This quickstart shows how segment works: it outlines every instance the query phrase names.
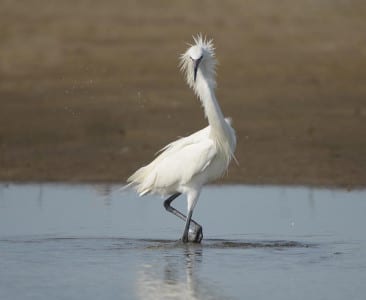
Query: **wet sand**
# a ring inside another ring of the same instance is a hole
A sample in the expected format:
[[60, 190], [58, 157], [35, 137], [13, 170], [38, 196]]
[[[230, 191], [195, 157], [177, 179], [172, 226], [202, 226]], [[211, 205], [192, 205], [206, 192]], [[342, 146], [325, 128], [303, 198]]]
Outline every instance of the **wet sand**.
[[233, 164], [223, 182], [259, 184], [290, 184], [358, 187], [366, 184], [366, 40], [364, 35], [366, 7], [365, 1], [292, 1], [288, 0], [264, 3], [256, 1], [212, 1], [208, 4], [186, 1], [178, 4], [161, 1], [40, 1], [3, 1], [0, 20], [0, 181], [66, 181], [70, 182], [123, 181], [136, 169], [151, 160], [157, 150], [179, 136], [189, 134], [207, 125], [200, 105], [178, 71], [178, 57], [186, 48], [192, 34], [202, 32], [214, 39], [219, 61], [217, 95], [225, 115], [232, 117], [238, 137], [237, 157], [239, 165]]

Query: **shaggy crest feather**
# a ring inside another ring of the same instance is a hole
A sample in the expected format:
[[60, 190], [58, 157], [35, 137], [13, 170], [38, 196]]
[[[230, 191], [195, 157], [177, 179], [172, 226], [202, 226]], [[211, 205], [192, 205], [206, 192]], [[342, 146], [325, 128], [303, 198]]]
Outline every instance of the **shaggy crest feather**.
[[202, 49], [202, 58], [203, 62], [201, 64], [205, 69], [201, 71], [205, 73], [213, 88], [217, 87], [215, 78], [216, 72], [216, 67], [217, 61], [215, 55], [215, 50], [212, 39], [208, 39], [201, 34], [197, 34], [199, 35], [193, 37], [195, 43], [194, 45], [188, 44], [190, 47], [185, 53], [181, 54], [180, 59], [180, 70], [184, 73], [187, 84], [193, 89], [198, 96], [198, 92], [195, 87], [194, 80], [193, 72], [194, 68], [194, 64], [191, 55], [192, 47], [193, 49], [196, 47]]

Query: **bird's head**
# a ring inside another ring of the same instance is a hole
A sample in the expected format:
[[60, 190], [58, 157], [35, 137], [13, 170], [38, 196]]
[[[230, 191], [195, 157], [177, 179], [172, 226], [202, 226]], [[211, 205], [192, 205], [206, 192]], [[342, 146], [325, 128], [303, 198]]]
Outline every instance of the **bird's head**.
[[180, 60], [180, 66], [183, 73], [185, 74], [187, 83], [190, 87], [195, 88], [197, 81], [199, 81], [201, 76], [204, 76], [206, 80], [210, 81], [210, 83], [213, 87], [216, 85], [215, 80], [215, 76], [216, 58], [215, 58], [213, 42], [212, 40], [208, 40], [200, 34], [193, 38], [194, 40], [194, 44], [190, 46], [186, 52], [181, 55]]

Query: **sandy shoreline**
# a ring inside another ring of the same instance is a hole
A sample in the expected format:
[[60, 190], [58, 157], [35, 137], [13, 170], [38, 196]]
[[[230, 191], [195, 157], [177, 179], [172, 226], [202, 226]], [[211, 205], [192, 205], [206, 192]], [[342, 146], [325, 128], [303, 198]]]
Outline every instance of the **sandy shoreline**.
[[135, 170], [152, 159], [155, 152], [171, 141], [206, 126], [200, 104], [186, 85], [177, 67], [179, 54], [184, 51], [193, 33], [203, 32], [214, 38], [219, 62], [217, 95], [225, 115], [232, 117], [238, 137], [236, 156], [240, 164], [232, 164], [228, 174], [220, 183], [277, 184], [358, 187], [366, 185], [366, 43], [364, 35], [366, 3], [355, 0], [345, 3], [337, 1], [283, 1], [277, 4], [252, 1], [217, 2], [202, 13], [194, 1], [188, 1], [183, 7], [179, 4], [109, 1], [102, 4], [98, 0], [52, 3], [34, 0], [20, 5], [10, 1], [3, 4], [0, 21], [2, 32], [0, 40], [4, 50], [0, 54], [0, 181], [101, 182], [122, 182]]

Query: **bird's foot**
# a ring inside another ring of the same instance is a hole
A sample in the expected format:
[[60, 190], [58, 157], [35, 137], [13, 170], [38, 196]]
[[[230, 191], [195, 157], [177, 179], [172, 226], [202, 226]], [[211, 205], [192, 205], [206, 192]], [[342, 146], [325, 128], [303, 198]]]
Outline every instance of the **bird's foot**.
[[188, 235], [183, 235], [182, 239], [181, 239], [183, 243], [189, 243], [187, 242], [194, 243], [200, 243], [203, 237], [203, 235], [202, 226], [198, 225], [196, 225], [194, 230], [188, 230], [190, 231], [186, 234]]
[[189, 233], [191, 235], [190, 240], [194, 243], [200, 243], [203, 237], [203, 235], [202, 226], [198, 225], [194, 231]]

